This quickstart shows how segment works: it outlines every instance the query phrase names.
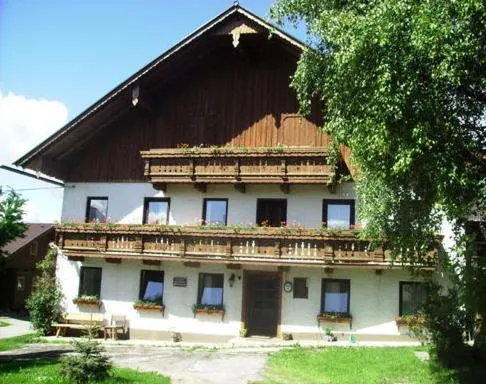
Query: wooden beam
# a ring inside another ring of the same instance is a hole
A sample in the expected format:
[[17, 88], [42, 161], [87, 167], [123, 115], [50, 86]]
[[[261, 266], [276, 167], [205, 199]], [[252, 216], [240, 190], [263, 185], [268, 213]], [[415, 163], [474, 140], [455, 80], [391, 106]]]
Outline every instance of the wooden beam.
[[117, 264], [121, 264], [122, 261], [121, 258], [105, 258], [105, 261], [108, 263]]
[[246, 184], [244, 183], [238, 183], [234, 184], [235, 191], [236, 190], [241, 193], [246, 193]]
[[280, 190], [285, 194], [289, 194], [290, 192], [290, 184], [288, 183], [284, 183], [280, 184]]
[[145, 265], [159, 266], [161, 265], [161, 261], [159, 260], [153, 260], [147, 259], [143, 259], [142, 262]]
[[160, 191], [167, 192], [167, 183], [161, 183], [155, 182], [157, 183], [153, 183], [153, 188], [156, 190]]
[[184, 262], [184, 266], [186, 267], [195, 268], [199, 268], [200, 266], [200, 262], [196, 262], [186, 261], [188, 262]]
[[227, 269], [234, 270], [240, 270], [242, 267], [242, 265], [240, 264], [227, 264]]
[[195, 189], [202, 193], [206, 193], [207, 191], [207, 184], [205, 183], [195, 183], [193, 184]]

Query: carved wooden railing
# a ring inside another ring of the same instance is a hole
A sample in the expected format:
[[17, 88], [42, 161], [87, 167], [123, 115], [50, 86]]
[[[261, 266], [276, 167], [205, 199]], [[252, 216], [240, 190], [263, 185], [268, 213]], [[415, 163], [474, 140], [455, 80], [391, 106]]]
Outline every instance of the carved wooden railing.
[[[346, 231], [334, 232], [316, 229], [274, 228], [243, 228], [181, 227], [141, 225], [85, 224], [61, 225], [56, 228], [59, 245], [67, 256], [79, 256], [167, 259], [182, 259], [190, 261], [206, 259], [219, 260], [226, 263], [237, 262], [256, 262], [337, 265], [380, 265], [392, 263], [392, 259], [389, 251], [380, 246], [372, 248], [369, 243], [358, 239], [354, 231]], [[426, 263], [429, 267], [435, 265], [436, 251], [432, 250]]]
[[327, 164], [328, 152], [326, 148], [289, 148], [285, 147], [265, 148], [257, 148], [220, 147], [214, 148], [153, 149], [139, 152], [145, 163], [144, 173], [148, 180], [154, 184], [175, 183], [222, 183], [243, 184], [247, 183], [312, 184], [320, 183], [328, 184], [333, 181], [334, 173], [333, 167]]

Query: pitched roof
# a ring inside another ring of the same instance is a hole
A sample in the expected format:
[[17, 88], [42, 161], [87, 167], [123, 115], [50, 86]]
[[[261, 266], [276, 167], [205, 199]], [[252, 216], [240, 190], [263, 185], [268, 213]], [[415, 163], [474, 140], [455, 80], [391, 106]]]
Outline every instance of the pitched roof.
[[23, 236], [24, 237], [19, 237], [5, 245], [2, 250], [10, 255], [16, 252], [50, 230], [54, 230], [54, 224], [50, 223], [27, 223], [28, 227]]
[[[71, 136], [71, 142], [79, 142], [85, 140], [88, 136], [85, 131], [84, 135], [79, 128], [83, 126], [88, 129], [101, 124], [92, 124], [89, 120], [105, 109], [117, 99], [121, 98], [124, 93], [134, 87], [166, 61], [198, 39], [219, 27], [231, 17], [242, 17], [279, 38], [287, 44], [300, 51], [307, 47], [304, 43], [272, 25], [240, 6], [236, 3], [225, 11], [195, 31], [126, 80], [64, 126], [30, 151], [13, 163], [17, 166], [28, 168], [49, 174], [46, 170], [53, 169], [56, 165], [50, 164], [48, 159], [41, 160], [40, 155], [54, 148], [57, 144], [64, 148], [68, 148], [67, 137]], [[51, 152], [55, 157], [56, 151]], [[62, 140], [66, 141], [63, 145]]]

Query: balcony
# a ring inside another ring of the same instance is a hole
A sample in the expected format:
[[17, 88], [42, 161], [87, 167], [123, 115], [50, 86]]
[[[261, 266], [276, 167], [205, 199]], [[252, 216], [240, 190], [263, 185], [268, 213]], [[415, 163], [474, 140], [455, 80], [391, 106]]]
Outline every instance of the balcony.
[[175, 183], [181, 183], [192, 184], [199, 189], [205, 189], [207, 184], [232, 184], [243, 193], [245, 184], [280, 184], [284, 190], [292, 184], [317, 184], [332, 185], [334, 181], [334, 167], [327, 164], [328, 152], [326, 148], [292, 148], [288, 147], [258, 148], [225, 147], [203, 148], [195, 148], [161, 149], [154, 149], [139, 152], [145, 163], [144, 172], [145, 177], [159, 189], [165, 189], [166, 184]]
[[[369, 243], [358, 239], [355, 231], [331, 231], [324, 229], [278, 228], [258, 227], [191, 227], [109, 224], [61, 224], [56, 228], [58, 244], [68, 258], [90, 257], [121, 259], [169, 260], [192, 262], [215, 262], [233, 264], [312, 265], [334, 267], [356, 266], [376, 268], [393, 266], [390, 252], [382, 247], [372, 248]], [[424, 268], [435, 268], [437, 251], [431, 250]]]

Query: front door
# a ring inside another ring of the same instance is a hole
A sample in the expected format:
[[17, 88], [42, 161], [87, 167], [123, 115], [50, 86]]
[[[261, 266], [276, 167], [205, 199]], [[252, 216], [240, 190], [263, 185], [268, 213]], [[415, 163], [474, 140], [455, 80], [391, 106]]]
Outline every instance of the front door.
[[256, 335], [269, 336], [274, 337], [277, 333], [277, 329], [279, 313], [280, 290], [280, 278], [278, 273], [262, 273], [256, 272], [254, 273], [248, 273], [246, 284], [247, 293], [246, 300], [246, 325], [249, 336]]

